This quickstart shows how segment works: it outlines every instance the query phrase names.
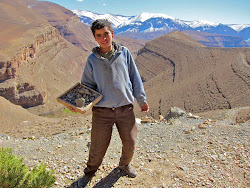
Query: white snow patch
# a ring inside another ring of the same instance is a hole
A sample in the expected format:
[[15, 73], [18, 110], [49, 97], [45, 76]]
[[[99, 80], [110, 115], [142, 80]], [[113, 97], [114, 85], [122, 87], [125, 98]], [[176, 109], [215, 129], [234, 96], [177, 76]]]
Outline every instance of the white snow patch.
[[231, 25], [227, 25], [238, 32], [248, 27], [250, 27], [250, 24], [229, 24]]
[[219, 25], [219, 23], [207, 21], [205, 20], [196, 20], [194, 21], [184, 21], [186, 24], [193, 28], [208, 26], [212, 26], [215, 27]]
[[161, 17], [167, 19], [173, 19], [173, 20], [176, 18], [166, 15], [167, 14], [152, 13], [143, 13], [135, 17], [134, 21], [139, 21], [143, 22], [149, 19], [154, 18]]
[[130, 17], [123, 16], [110, 14], [98, 14], [87, 11], [81, 10], [73, 10], [71, 11], [79, 16], [85, 16], [91, 18], [92, 20], [101, 19], [105, 19], [109, 20], [113, 25], [114, 23], [114, 27], [116, 27], [120, 25], [122, 23], [127, 21]]

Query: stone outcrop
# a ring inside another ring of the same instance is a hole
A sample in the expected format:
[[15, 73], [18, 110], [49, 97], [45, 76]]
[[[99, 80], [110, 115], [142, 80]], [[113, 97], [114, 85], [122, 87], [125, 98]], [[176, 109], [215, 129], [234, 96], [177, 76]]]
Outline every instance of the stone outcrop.
[[167, 113], [166, 117], [164, 118], [167, 120], [169, 120], [171, 118], [176, 118], [187, 115], [187, 112], [179, 108], [175, 107], [171, 107]]
[[15, 78], [16, 76], [16, 68], [13, 63], [7, 62], [0, 62], [0, 81], [3, 81], [8, 79]]
[[4, 83], [0, 83], [0, 96], [1, 96], [7, 99], [14, 104], [19, 105], [23, 107], [29, 107], [44, 104], [46, 100], [46, 95], [48, 94], [44, 91], [40, 92], [42, 91], [37, 90], [36, 86], [32, 85], [29, 83], [18, 83], [14, 80], [9, 80]]

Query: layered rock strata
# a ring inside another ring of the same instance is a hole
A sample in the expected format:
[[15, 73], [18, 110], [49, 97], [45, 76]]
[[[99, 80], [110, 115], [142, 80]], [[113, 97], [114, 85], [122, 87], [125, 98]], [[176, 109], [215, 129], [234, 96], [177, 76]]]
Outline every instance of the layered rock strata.
[[[86, 52], [84, 52], [63, 38], [57, 28], [51, 26], [44, 16], [32, 9], [32, 6], [36, 4], [38, 1], [30, 0], [27, 1], [19, 0], [10, 1], [4, 0], [0, 2], [0, 13], [2, 16], [0, 19], [0, 25], [1, 29], [0, 36], [0, 96], [3, 96], [13, 103], [27, 108], [37, 106], [41, 106], [42, 103], [48, 105], [40, 108], [46, 110], [57, 105], [56, 97], [63, 92], [67, 88], [79, 80], [86, 60], [85, 56]], [[31, 112], [35, 112], [33, 108]]]
[[4, 61], [0, 62], [0, 96], [4, 97], [16, 105], [20, 105], [24, 107], [28, 107], [40, 105], [45, 103], [47, 94], [47, 90], [40, 90], [33, 84], [31, 80], [28, 82], [24, 82], [18, 78], [22, 76], [18, 74], [18, 70], [22, 65], [28, 61], [36, 60], [37, 53], [36, 52], [40, 45], [47, 42], [55, 39], [59, 41], [59, 32], [51, 27], [52, 30], [48, 30], [46, 33], [39, 35], [35, 38], [34, 43], [30, 43], [26, 46], [18, 50], [15, 56], [11, 59]]
[[237, 107], [250, 106], [250, 48], [213, 48], [205, 47], [194, 40], [185, 34], [177, 31], [151, 41], [147, 43], [143, 49], [139, 53], [136, 60], [139, 70], [144, 81], [147, 95], [151, 108], [151, 114], [156, 117], [160, 114], [165, 115], [171, 106], [176, 106], [183, 109], [188, 112], [201, 112], [218, 109], [229, 109]]

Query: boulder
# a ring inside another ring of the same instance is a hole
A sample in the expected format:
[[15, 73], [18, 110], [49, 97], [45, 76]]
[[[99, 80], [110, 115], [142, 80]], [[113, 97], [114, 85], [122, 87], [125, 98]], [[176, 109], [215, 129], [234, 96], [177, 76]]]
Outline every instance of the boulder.
[[171, 118], [177, 118], [182, 116], [186, 116], [188, 113], [185, 111], [177, 107], [171, 107], [166, 116], [165, 119], [169, 120]]

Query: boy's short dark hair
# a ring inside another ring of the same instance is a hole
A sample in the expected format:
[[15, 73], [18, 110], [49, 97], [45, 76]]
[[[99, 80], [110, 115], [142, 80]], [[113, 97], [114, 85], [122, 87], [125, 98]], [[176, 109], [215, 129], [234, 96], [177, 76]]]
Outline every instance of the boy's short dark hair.
[[95, 36], [95, 30], [97, 29], [101, 29], [105, 27], [105, 26], [108, 27], [109, 30], [112, 31], [113, 31], [111, 23], [106, 19], [99, 19], [95, 20], [92, 24], [91, 29], [94, 36]]

